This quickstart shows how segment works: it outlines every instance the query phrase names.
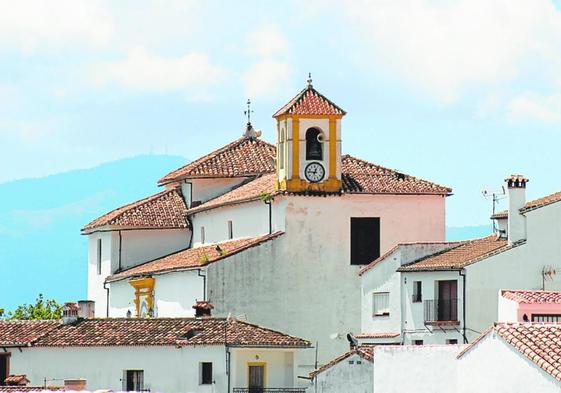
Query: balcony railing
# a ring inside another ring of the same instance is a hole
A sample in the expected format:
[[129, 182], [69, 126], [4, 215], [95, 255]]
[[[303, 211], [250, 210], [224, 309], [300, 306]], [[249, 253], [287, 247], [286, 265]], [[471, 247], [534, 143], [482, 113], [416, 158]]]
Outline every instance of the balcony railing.
[[307, 388], [264, 388], [252, 387], [250, 388], [233, 388], [233, 393], [305, 393]]
[[458, 324], [458, 299], [442, 299], [424, 300], [424, 316], [425, 324]]

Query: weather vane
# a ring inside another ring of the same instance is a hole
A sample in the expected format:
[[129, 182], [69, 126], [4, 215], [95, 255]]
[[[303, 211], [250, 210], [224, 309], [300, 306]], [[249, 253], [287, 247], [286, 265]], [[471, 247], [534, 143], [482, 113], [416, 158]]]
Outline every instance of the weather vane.
[[251, 110], [251, 102], [249, 98], [247, 101], [247, 110], [244, 111], [244, 115], [247, 115], [247, 123], [249, 124], [251, 123], [250, 119], [251, 115], [252, 112], [253, 114], [253, 110]]
[[308, 87], [310, 87], [311, 89], [312, 85], [312, 79], [311, 72], [309, 72], [307, 83], [308, 83]]

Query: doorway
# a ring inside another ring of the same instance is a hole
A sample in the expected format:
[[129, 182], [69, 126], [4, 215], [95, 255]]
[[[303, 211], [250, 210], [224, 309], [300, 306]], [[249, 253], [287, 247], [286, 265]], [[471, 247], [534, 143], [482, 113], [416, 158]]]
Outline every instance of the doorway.
[[0, 386], [6, 385], [5, 384], [5, 380], [9, 375], [10, 367], [10, 353], [0, 353]]
[[438, 306], [437, 321], [457, 321], [457, 280], [447, 280], [445, 281], [438, 281]]
[[262, 362], [249, 362], [248, 365], [248, 383], [249, 393], [263, 393], [266, 386], [266, 363]]

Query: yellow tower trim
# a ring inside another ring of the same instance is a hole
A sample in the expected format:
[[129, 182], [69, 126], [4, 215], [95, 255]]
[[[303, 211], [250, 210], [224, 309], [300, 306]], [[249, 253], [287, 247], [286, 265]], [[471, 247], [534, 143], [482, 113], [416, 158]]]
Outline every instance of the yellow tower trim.
[[299, 128], [300, 122], [298, 118], [293, 118], [292, 121], [292, 179], [296, 180], [300, 178], [299, 174], [300, 144], [300, 132]]
[[134, 278], [128, 281], [130, 285], [135, 288], [135, 298], [134, 302], [136, 309], [136, 316], [137, 318], [141, 317], [141, 306], [142, 302], [140, 298], [145, 297], [147, 307], [149, 311], [153, 311], [154, 301], [154, 293], [155, 279], [151, 277], [142, 277], [138, 278]]

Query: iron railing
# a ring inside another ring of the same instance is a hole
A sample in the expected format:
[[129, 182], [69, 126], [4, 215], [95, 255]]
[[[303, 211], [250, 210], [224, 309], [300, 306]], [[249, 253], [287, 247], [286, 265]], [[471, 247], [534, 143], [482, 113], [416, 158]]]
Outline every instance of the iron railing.
[[418, 303], [422, 302], [422, 297], [421, 293], [413, 293], [412, 296], [412, 302], [414, 303]]
[[455, 299], [433, 299], [424, 301], [424, 317], [425, 323], [458, 322], [458, 299], [454, 298]]
[[268, 388], [252, 387], [247, 388], [233, 388], [233, 393], [305, 393], [307, 388]]

